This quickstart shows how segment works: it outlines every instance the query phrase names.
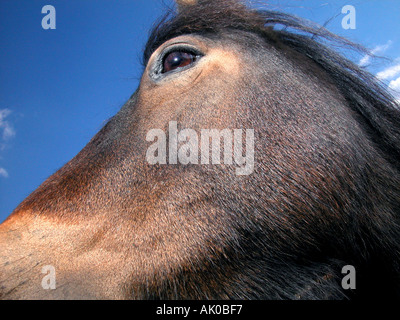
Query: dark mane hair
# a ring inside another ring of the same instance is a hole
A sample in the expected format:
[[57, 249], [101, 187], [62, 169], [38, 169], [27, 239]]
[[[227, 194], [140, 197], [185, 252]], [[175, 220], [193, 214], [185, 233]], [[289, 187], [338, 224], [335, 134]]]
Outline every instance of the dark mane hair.
[[284, 13], [267, 10], [257, 10], [249, 8], [241, 1], [235, 0], [216, 1], [208, 0], [199, 0], [197, 5], [188, 5], [181, 7], [179, 11], [171, 10], [156, 24], [150, 34], [143, 56], [143, 63], [146, 65], [152, 53], [163, 43], [168, 40], [181, 35], [190, 34], [210, 35], [231, 30], [240, 30], [254, 33], [279, 47], [283, 45], [289, 47], [311, 59], [327, 72], [348, 102], [348, 106], [354, 110], [359, 116], [366, 132], [386, 160], [396, 169], [400, 171], [400, 109], [393, 97], [382, 84], [371, 74], [337, 52], [334, 47], [345, 47], [363, 53], [369, 53], [364, 48], [332, 33], [326, 29], [306, 20]]

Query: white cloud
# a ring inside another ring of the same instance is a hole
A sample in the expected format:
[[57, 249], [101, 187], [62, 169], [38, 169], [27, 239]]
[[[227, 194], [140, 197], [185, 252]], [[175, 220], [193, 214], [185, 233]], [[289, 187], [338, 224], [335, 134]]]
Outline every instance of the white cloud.
[[365, 55], [360, 61], [359, 64], [359, 66], [366, 66], [370, 61], [370, 57], [369, 55]]
[[393, 90], [398, 91], [400, 92], [400, 77], [398, 78], [397, 79], [390, 82], [389, 84], [389, 88]]
[[376, 78], [384, 82], [386, 85], [390, 93], [391, 93], [399, 107], [400, 107], [400, 76], [399, 78], [400, 72], [400, 57], [399, 57], [393, 61], [392, 65], [391, 65], [385, 69], [375, 74]]
[[366, 55], [359, 61], [359, 66], [364, 66], [368, 65], [371, 59], [371, 56], [375, 55], [382, 54], [390, 48], [393, 43], [392, 39], [391, 41], [390, 39], [386, 44], [377, 46], [369, 52], [371, 53]]
[[[0, 151], [4, 150], [6, 146], [6, 142], [16, 134], [15, 130], [14, 129], [10, 123], [5, 119], [11, 114], [11, 110], [7, 109], [0, 109]], [[5, 168], [0, 167], [0, 178], [8, 178], [9, 175]]]
[[389, 84], [389, 89], [394, 97], [395, 97], [396, 101], [400, 108], [400, 77], [396, 78], [398, 79], [392, 80]]
[[15, 132], [13, 128], [9, 122], [5, 120], [11, 112], [11, 110], [7, 109], [0, 109], [0, 131], [2, 131], [2, 140], [5, 141], [9, 139], [14, 136], [15, 136]]
[[392, 78], [400, 74], [400, 64], [399, 64], [392, 66], [382, 71], [377, 73], [376, 77], [379, 79], [384, 80]]
[[11, 112], [11, 110], [7, 109], [0, 109], [0, 122], [2, 122]]
[[0, 167], [0, 177], [8, 178], [8, 173], [5, 169]]

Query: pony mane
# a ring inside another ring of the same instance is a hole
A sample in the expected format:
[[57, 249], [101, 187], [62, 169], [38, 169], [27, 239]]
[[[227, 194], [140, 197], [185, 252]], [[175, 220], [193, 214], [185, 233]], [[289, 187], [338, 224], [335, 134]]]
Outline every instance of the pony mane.
[[289, 14], [268, 10], [257, 10], [247, 7], [242, 1], [234, 0], [215, 1], [211, 0], [199, 0], [197, 4], [184, 6], [176, 10], [169, 10], [154, 27], [151, 32], [143, 53], [143, 64], [146, 65], [153, 52], [164, 42], [175, 37], [188, 34], [209, 35], [238, 30], [254, 33], [280, 48], [289, 47], [310, 59], [326, 71], [346, 100], [348, 104], [358, 115], [366, 133], [384, 158], [396, 169], [400, 170], [400, 108], [396, 101], [381, 82], [373, 75], [339, 53], [337, 47], [346, 48], [361, 53], [370, 53], [364, 47], [332, 33], [325, 28], [309, 21]]

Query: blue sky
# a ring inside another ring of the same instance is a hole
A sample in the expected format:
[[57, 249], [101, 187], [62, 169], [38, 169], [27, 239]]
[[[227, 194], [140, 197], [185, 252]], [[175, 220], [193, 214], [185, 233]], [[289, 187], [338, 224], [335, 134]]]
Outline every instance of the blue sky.
[[[17, 0], [0, 0], [0, 222], [4, 220], [16, 206], [48, 177], [79, 152], [108, 119], [115, 114], [137, 88], [142, 70], [140, 57], [149, 29], [156, 18], [160, 16], [168, 0]], [[322, 24], [331, 18], [335, 17], [327, 26], [330, 30], [365, 46], [378, 55], [389, 57], [391, 61], [374, 60], [364, 56], [354, 57], [355, 62], [364, 65], [392, 88], [400, 91], [400, 0], [321, 1], [313, 0], [269, 0], [269, 8], [292, 13]], [[56, 30], [43, 30], [41, 23], [44, 16], [41, 12], [44, 5], [53, 5], [56, 10]], [[346, 5], [352, 5], [356, 10], [356, 30], [346, 30], [342, 28], [342, 8]]]

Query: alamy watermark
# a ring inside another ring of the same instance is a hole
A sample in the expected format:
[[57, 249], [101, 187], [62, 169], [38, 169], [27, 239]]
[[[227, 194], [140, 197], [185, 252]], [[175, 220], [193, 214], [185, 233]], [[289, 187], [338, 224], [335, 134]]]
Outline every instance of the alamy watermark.
[[41, 284], [43, 289], [46, 290], [55, 290], [56, 288], [56, 271], [53, 265], [47, 265], [42, 267], [41, 272], [42, 274], [46, 274], [42, 279]]
[[342, 28], [346, 30], [352, 29], [352, 30], [356, 29], [356, 10], [354, 6], [350, 5], [345, 5], [342, 9], [341, 13], [346, 15], [342, 18]]
[[[352, 29], [352, 30], [356, 29], [356, 8], [352, 5], [346, 5], [342, 7], [341, 13], [346, 16], [343, 16], [341, 24], [343, 29], [347, 30]], [[42, 7], [42, 14], [46, 14], [42, 19], [42, 28], [45, 30], [56, 29], [56, 10], [54, 6], [50, 5], [46, 5]]]
[[342, 274], [346, 274], [345, 275], [342, 280], [341, 284], [343, 289], [346, 290], [350, 290], [348, 289], [355, 290], [356, 288], [356, 270], [354, 266], [350, 265], [347, 265], [342, 268]]
[[[249, 175], [253, 173], [254, 169], [254, 129], [225, 129], [221, 130], [215, 129], [201, 129], [200, 134], [192, 129], [184, 129], [178, 132], [178, 126], [176, 121], [170, 121], [168, 129], [168, 136], [162, 129], [153, 129], [148, 132], [146, 136], [146, 141], [154, 143], [149, 146], [146, 153], [146, 159], [149, 164], [178, 164], [209, 165], [207, 164], [220, 165], [222, 164], [229, 165], [237, 164], [236, 175]], [[223, 161], [221, 158], [221, 140], [223, 140]], [[245, 132], [245, 149], [243, 145], [243, 135]], [[168, 149], [168, 160], [167, 157], [167, 147]]]
[[43, 29], [45, 30], [52, 29], [56, 29], [56, 10], [54, 6], [50, 5], [46, 5], [42, 7], [42, 14], [47, 14], [42, 18], [42, 22], [41, 24]]
[[[344, 276], [341, 281], [341, 285], [344, 290], [356, 290], [356, 270], [354, 266], [350, 265], [347, 265], [342, 268], [341, 272]], [[42, 278], [41, 285], [44, 290], [56, 290], [56, 271], [54, 266], [50, 265], [42, 266], [41, 273], [46, 275]]]

